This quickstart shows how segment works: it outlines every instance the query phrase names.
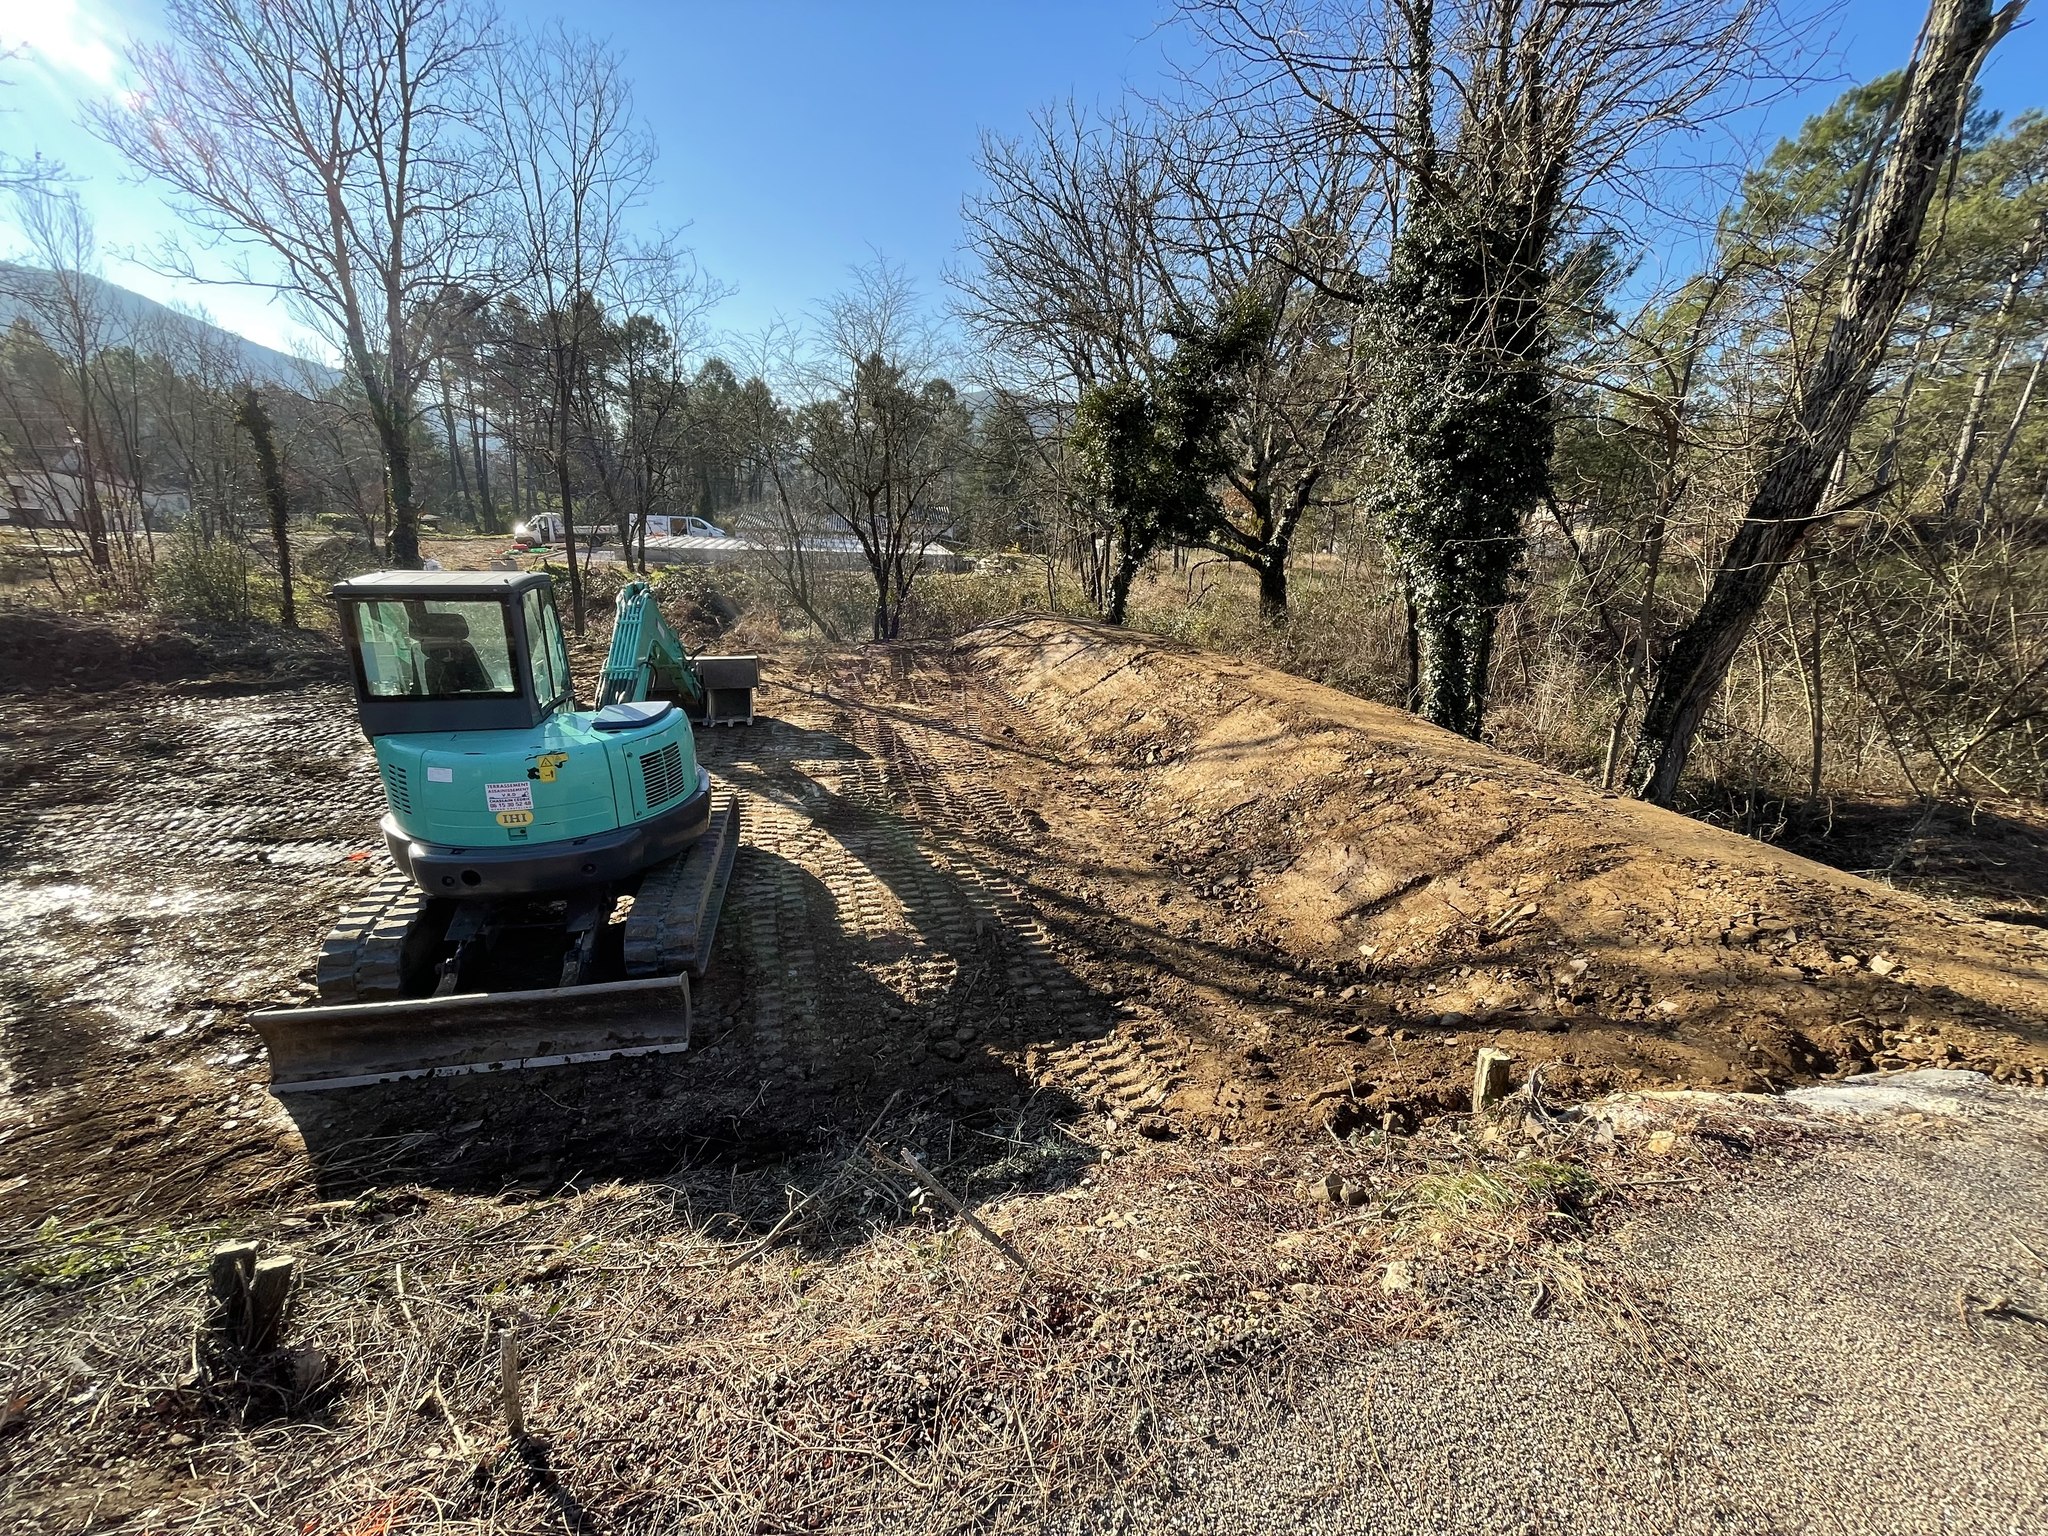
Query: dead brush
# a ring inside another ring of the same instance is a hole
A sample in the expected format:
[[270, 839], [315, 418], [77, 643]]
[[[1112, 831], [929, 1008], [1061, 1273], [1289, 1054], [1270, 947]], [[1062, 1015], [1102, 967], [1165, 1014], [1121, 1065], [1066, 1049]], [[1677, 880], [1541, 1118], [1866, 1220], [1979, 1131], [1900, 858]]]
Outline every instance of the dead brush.
[[[582, 1524], [621, 1529], [1036, 1529], [1062, 1511], [1081, 1520], [1097, 1493], [1156, 1481], [1189, 1393], [1243, 1377], [1248, 1366], [1413, 1331], [1413, 1310], [1381, 1296], [1358, 1253], [1293, 1257], [1274, 1238], [1311, 1220], [1277, 1157], [1138, 1143], [1107, 1159], [1072, 1135], [1020, 1124], [990, 1138], [930, 1116], [903, 1115], [882, 1142], [843, 1145], [773, 1169], [695, 1169], [662, 1183], [608, 1186], [514, 1205], [437, 1193], [278, 1218], [309, 1270], [294, 1329], [344, 1369], [349, 1392], [311, 1415], [238, 1430], [170, 1396], [204, 1299], [204, 1277], [194, 1262], [137, 1276], [133, 1292], [95, 1292], [90, 1307], [16, 1309], [4, 1366], [36, 1385], [36, 1403], [78, 1403], [8, 1441], [10, 1479], [40, 1511], [85, 1510], [87, 1468], [97, 1497], [133, 1474], [152, 1530], [258, 1531], [300, 1526], [344, 1530], [402, 1502], [404, 1529], [493, 1532]], [[877, 1154], [911, 1144], [939, 1180], [1033, 1262], [1025, 1275], [934, 1203], [920, 1210], [913, 1177]], [[498, 1334], [517, 1329], [526, 1438], [506, 1432]], [[145, 1469], [179, 1468], [172, 1495]]]
[[[204, 1271], [188, 1256], [79, 1296], [12, 1298], [0, 1369], [33, 1387], [30, 1423], [3, 1443], [16, 1496], [58, 1526], [133, 1481], [134, 1513], [159, 1532], [381, 1529], [489, 1533], [549, 1529], [1018, 1531], [1103, 1526], [1131, 1491], [1160, 1487], [1171, 1450], [1200, 1436], [1204, 1405], [1254, 1399], [1290, 1375], [1439, 1327], [1454, 1273], [1505, 1267], [1549, 1301], [1602, 1307], [1619, 1285], [1572, 1242], [1603, 1188], [1562, 1149], [1518, 1160], [1482, 1160], [1461, 1133], [1359, 1139], [1342, 1155], [1376, 1191], [1373, 1208], [1337, 1218], [1304, 1188], [1299, 1151], [1146, 1140], [1100, 1122], [1083, 1134], [1028, 1110], [1009, 1125], [976, 1126], [890, 1104], [864, 1133], [759, 1169], [706, 1165], [657, 1180], [503, 1201], [424, 1190], [279, 1214], [264, 1239], [288, 1242], [306, 1261], [293, 1338], [332, 1360], [344, 1394], [247, 1427], [197, 1412], [174, 1392], [204, 1300]], [[1028, 1274], [963, 1225], [897, 1159], [901, 1146], [1031, 1266]], [[502, 1335], [516, 1333], [522, 1435], [507, 1427]], [[1410, 1290], [1389, 1290], [1384, 1272], [1406, 1258], [1431, 1272]]]
[[1542, 1158], [1529, 1159], [1424, 1175], [1408, 1186], [1401, 1198], [1401, 1227], [1409, 1234], [1437, 1243], [1475, 1236], [1526, 1236], [1528, 1228], [1557, 1215], [1576, 1220], [1600, 1197], [1599, 1182], [1581, 1165]]

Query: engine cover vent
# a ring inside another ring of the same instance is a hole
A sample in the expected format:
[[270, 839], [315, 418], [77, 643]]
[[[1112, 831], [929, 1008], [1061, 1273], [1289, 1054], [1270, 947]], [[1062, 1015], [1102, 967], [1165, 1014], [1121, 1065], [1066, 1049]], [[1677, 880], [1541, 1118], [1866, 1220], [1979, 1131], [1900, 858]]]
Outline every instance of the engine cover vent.
[[381, 771], [391, 809], [400, 816], [409, 815], [411, 811], [409, 781], [406, 771], [401, 765], [384, 764]]
[[646, 802], [650, 810], [683, 796], [688, 786], [685, 779], [679, 743], [672, 742], [660, 750], [643, 756], [640, 761]]

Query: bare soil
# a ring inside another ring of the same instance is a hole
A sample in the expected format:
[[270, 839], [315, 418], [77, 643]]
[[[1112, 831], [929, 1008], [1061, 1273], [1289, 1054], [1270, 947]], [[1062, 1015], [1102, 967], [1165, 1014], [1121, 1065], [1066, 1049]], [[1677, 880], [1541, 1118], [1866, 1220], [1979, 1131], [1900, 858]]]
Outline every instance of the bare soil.
[[[925, 1529], [1026, 1529], [1159, 1471], [1152, 1414], [1182, 1390], [1239, 1390], [1281, 1361], [1429, 1331], [1438, 1286], [1385, 1279], [1423, 1232], [1396, 1192], [1434, 1169], [1508, 1167], [1517, 1148], [1603, 1168], [1634, 1153], [1538, 1123], [1507, 1141], [1470, 1138], [1462, 1110], [1478, 1046], [1504, 1045], [1551, 1103], [1625, 1086], [1772, 1086], [1902, 1062], [1972, 1065], [2010, 1082], [2048, 1076], [2048, 934], [1987, 922], [1626, 801], [1284, 675], [1083, 624], [1014, 620], [952, 644], [771, 660], [756, 728], [705, 734], [702, 759], [743, 810], [744, 839], [690, 1056], [272, 1101], [248, 1010], [310, 993], [311, 956], [336, 910], [377, 874], [378, 791], [330, 650], [166, 681], [129, 652], [99, 686], [0, 693], [0, 747], [13, 772], [0, 838], [0, 1466], [18, 1489], [24, 1528], [386, 1530], [468, 1520], [467, 1529], [871, 1529], [887, 1513]], [[230, 1231], [313, 1255], [301, 1330], [318, 1358], [208, 1363], [203, 1254]], [[492, 1331], [526, 1329], [551, 1450], [469, 1467], [459, 1426], [492, 1457]], [[1515, 1223], [1487, 1262], [1583, 1230], [1600, 1175], [1493, 1176]], [[987, 1208], [1042, 1269], [1030, 1284], [887, 1169], [904, 1145]], [[1591, 1259], [1574, 1271], [1605, 1317], [1634, 1316]], [[1362, 1192], [1359, 1216], [1331, 1219], [1324, 1175]], [[1467, 1261], [1439, 1234], [1417, 1262], [1450, 1273]]]
[[[564, 1108], [408, 1159], [403, 1128], [494, 1099], [495, 1087], [430, 1086], [318, 1099], [283, 1145], [264, 1129], [261, 1051], [240, 1019], [255, 1004], [310, 995], [309, 958], [336, 908], [378, 872], [376, 788], [342, 688], [309, 638], [286, 679], [251, 673], [91, 695], [0, 694], [0, 741], [15, 769], [4, 870], [7, 1113], [45, 1153], [0, 1201], [38, 1211], [231, 1205], [293, 1187], [343, 1193], [403, 1174], [480, 1187], [645, 1172], [712, 1145], [780, 1150], [810, 1126], [852, 1120], [893, 1093], [916, 1093], [975, 1114], [1052, 1092], [1153, 1135], [1228, 1139], [1402, 1128], [1467, 1107], [1473, 1051], [1496, 1044], [1562, 1099], [1638, 1087], [1771, 1087], [1890, 1065], [1968, 1065], [2001, 1080], [2048, 1080], [2048, 932], [1962, 913], [1623, 799], [1284, 674], [1081, 623], [1025, 619], [977, 632], [959, 644], [771, 663], [759, 727], [705, 736], [703, 760], [742, 805], [746, 837], [698, 1030], [732, 1049], [721, 1119], [698, 1101], [719, 1071], [705, 1055], [636, 1093], [688, 1103], [687, 1130], [657, 1111], [621, 1125], [562, 1087]], [[138, 1144], [153, 1151], [140, 1189], [108, 1184]]]
[[2032, 927], [1985, 920], [1630, 800], [1602, 796], [1576, 781], [1432, 728], [1407, 715], [1278, 673], [1107, 628], [1025, 619], [970, 635], [959, 652], [1024, 713], [1015, 760], [1063, 765], [1013, 789], [1048, 819], [1045, 877], [1097, 952], [1141, 960], [1117, 976], [1124, 999], [1178, 1020], [1186, 1060], [1166, 1107], [1192, 1123], [1403, 1126], [1466, 1101], [1473, 1049], [1497, 1044], [1568, 1098], [1636, 1087], [1721, 1086], [1759, 1092], [1806, 1079], [1899, 1065], [1967, 1065], [2005, 1081], [2048, 1079], [2048, 938]]

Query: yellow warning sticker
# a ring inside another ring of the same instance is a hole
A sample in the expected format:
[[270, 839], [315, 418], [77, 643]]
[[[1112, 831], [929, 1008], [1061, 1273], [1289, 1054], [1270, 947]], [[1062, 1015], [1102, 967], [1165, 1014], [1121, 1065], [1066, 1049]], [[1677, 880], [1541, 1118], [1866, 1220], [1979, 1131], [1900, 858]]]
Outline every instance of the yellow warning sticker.
[[534, 821], [534, 812], [526, 810], [509, 810], [497, 813], [496, 820], [499, 825], [506, 827], [521, 827], [529, 825]]

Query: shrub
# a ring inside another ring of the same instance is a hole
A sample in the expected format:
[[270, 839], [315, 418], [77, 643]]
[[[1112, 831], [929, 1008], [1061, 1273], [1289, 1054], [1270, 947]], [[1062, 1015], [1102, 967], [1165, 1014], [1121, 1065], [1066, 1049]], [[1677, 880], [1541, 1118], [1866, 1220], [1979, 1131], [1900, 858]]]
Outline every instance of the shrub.
[[185, 523], [161, 544], [148, 581], [152, 606], [168, 616], [222, 623], [242, 623], [250, 617], [249, 552], [237, 541], [224, 537], [207, 538], [197, 524]]
[[321, 540], [298, 552], [294, 559], [299, 573], [316, 580], [329, 583], [381, 569], [384, 563], [376, 548], [358, 532], [344, 532]]

